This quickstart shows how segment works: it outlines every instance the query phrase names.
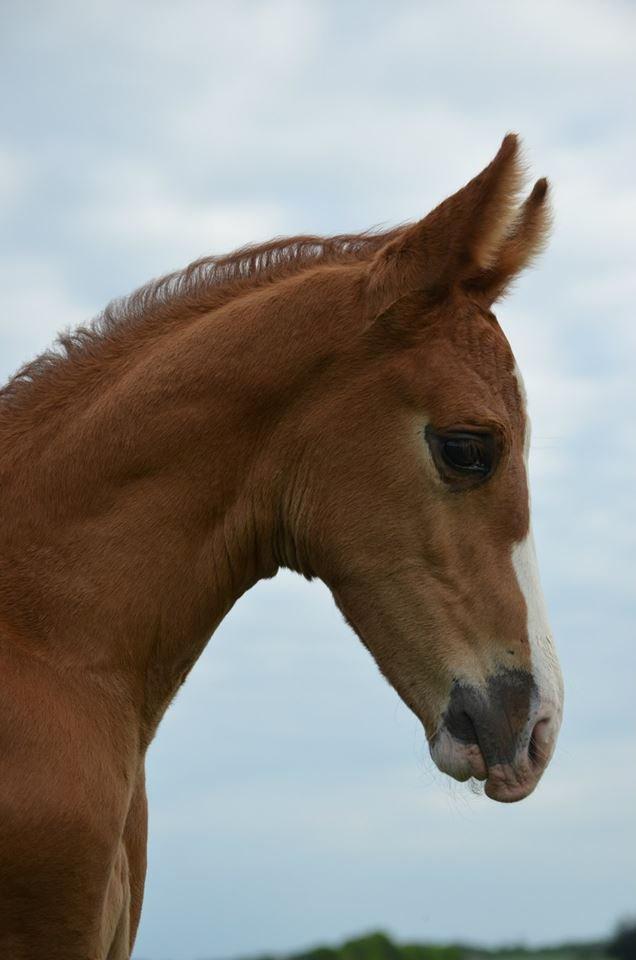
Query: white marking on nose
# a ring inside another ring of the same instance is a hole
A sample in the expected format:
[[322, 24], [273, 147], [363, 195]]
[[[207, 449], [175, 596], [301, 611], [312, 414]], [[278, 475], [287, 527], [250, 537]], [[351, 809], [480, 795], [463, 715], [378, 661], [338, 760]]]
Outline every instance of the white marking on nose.
[[540, 581], [533, 537], [530, 530], [525, 539], [513, 546], [512, 561], [520, 589], [525, 599], [527, 610], [527, 628], [531, 659], [532, 673], [539, 692], [540, 704], [552, 707], [561, 716], [563, 693], [562, 677], [549, 623], [547, 611]]
[[[557, 714], [553, 717], [555, 738], [561, 718], [563, 699], [563, 681], [550, 626], [545, 602], [540, 580], [532, 530], [530, 525], [526, 538], [512, 546], [512, 562], [527, 609], [527, 629], [530, 648], [532, 671], [539, 693], [539, 711], [545, 708]], [[525, 416], [524, 456], [529, 489], [528, 465], [531, 429], [526, 407], [526, 390], [519, 370], [515, 366], [515, 374], [519, 388]]]

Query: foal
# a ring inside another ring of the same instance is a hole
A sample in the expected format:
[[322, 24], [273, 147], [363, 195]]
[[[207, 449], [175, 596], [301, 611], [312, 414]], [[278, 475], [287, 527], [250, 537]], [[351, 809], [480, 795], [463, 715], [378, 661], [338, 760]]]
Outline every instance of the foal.
[[531, 539], [527, 479], [529, 430], [520, 375], [491, 307], [543, 244], [548, 220], [545, 179], [518, 205], [520, 174], [516, 137], [509, 135], [487, 169], [420, 222], [381, 234], [279, 241], [195, 264], [109, 307], [96, 324], [61, 339], [61, 347], [22, 369], [0, 394], [0, 476], [3, 516], [0, 532], [0, 731], [0, 957], [45, 960], [128, 958], [138, 925], [144, 883], [146, 839], [145, 752], [171, 700], [224, 615], [251, 585], [285, 567], [322, 580], [387, 679], [422, 722], [437, 766], [457, 779], [480, 778], [490, 798], [513, 802], [531, 793], [551, 755], [562, 715], [562, 682], [543, 605]]

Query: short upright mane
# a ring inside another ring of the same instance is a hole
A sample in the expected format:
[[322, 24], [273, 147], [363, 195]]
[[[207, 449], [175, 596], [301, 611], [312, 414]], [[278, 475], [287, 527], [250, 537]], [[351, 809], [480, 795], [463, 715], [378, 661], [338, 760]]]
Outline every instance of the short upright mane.
[[112, 302], [95, 322], [100, 326], [105, 323], [120, 323], [154, 316], [165, 311], [171, 314], [176, 310], [185, 311], [188, 315], [208, 311], [249, 289], [298, 273], [312, 266], [354, 262], [368, 259], [384, 244], [406, 228], [399, 227], [385, 231], [367, 231], [357, 234], [343, 234], [327, 238], [309, 235], [304, 235], [288, 238], [276, 238], [265, 243], [245, 246], [227, 255], [205, 257], [197, 260], [184, 269], [166, 275], [143, 286], [129, 296]]
[[337, 235], [329, 238], [307, 235], [275, 239], [261, 244], [242, 247], [230, 254], [198, 259], [185, 268], [151, 281], [126, 297], [114, 300], [89, 324], [60, 334], [52, 348], [22, 367], [0, 391], [0, 405], [13, 407], [38, 395], [43, 398], [58, 377], [68, 385], [73, 366], [94, 368], [128, 352], [141, 342], [161, 335], [170, 324], [209, 312], [247, 291], [298, 273], [313, 266], [349, 263], [369, 259], [380, 247], [403, 231], [404, 226], [387, 230]]

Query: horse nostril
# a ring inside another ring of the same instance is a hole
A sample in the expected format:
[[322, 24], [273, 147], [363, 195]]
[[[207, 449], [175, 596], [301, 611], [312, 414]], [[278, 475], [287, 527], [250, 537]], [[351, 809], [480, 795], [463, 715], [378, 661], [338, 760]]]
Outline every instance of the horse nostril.
[[462, 718], [463, 738], [466, 742], [478, 744], [479, 740], [476, 728], [472, 718], [468, 712], [464, 711], [462, 713]]
[[534, 767], [538, 766], [540, 761], [540, 753], [533, 730], [532, 736], [531, 734], [528, 750], [528, 754], [530, 761], [531, 765]]
[[458, 740], [464, 743], [472, 743], [477, 744], [479, 741], [475, 724], [467, 709], [457, 708], [448, 712], [446, 720], [447, 727], [453, 736]]
[[551, 717], [544, 717], [535, 724], [529, 741], [528, 752], [529, 759], [533, 767], [541, 769], [546, 765], [550, 755], [549, 747], [551, 738], [550, 733]]

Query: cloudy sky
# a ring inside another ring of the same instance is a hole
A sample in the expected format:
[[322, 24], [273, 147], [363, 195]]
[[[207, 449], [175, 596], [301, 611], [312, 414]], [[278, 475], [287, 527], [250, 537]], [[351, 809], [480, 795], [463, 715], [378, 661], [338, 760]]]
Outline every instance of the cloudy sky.
[[636, 202], [633, 91], [636, 87], [636, 6], [626, 2], [571, 0], [488, 2], [277, 0], [218, 2], [5, 0], [0, 7], [0, 290], [0, 372], [3, 378], [49, 343], [58, 329], [89, 319], [114, 295], [201, 255], [279, 234], [348, 231], [417, 218], [486, 165], [507, 130], [521, 132], [532, 172], [553, 179], [557, 226], [549, 251], [498, 313], [526, 377], [534, 426], [533, 480], [535, 523], [543, 577], [566, 678], [566, 715], [557, 756], [535, 796], [506, 808], [452, 784], [432, 768], [418, 727], [334, 609], [326, 588], [286, 574], [253, 589], [223, 623], [164, 722], [149, 758], [151, 833], [147, 894], [136, 957], [183, 960], [292, 949], [381, 927], [402, 938], [507, 941], [601, 936], [636, 905], [634, 815], [636, 731], [634, 613], [636, 448], [634, 440], [636, 324], [633, 316]]

